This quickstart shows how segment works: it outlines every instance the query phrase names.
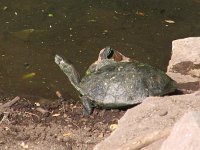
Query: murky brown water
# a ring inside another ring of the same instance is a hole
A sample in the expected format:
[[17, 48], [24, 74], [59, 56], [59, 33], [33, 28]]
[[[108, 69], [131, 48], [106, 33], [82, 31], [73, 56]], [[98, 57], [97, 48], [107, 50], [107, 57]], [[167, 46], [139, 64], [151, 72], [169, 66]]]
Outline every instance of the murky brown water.
[[[108, 45], [120, 51], [125, 55], [150, 64], [165, 70], [170, 57], [172, 40], [192, 36], [200, 36], [200, 2], [197, 0], [170, 0], [166, 1], [162, 0], [117, 0], [113, 1], [103, 0], [99, 1], [85, 0], [26, 0], [1, 0], [0, 5], [0, 94], [5, 95], [9, 94], [16, 95], [31, 95], [49, 98], [55, 97], [55, 91], [59, 90], [66, 95], [75, 96], [75, 91], [68, 81], [66, 76], [61, 72], [54, 62], [54, 55], [59, 54], [72, 61], [83, 76], [86, 69], [92, 62], [96, 60], [99, 50]], [[23, 76], [30, 73], [36, 73], [32, 78], [23, 79]], [[31, 34], [24, 35], [24, 29], [35, 29]], [[164, 20], [173, 21], [176, 23], [168, 23]]]

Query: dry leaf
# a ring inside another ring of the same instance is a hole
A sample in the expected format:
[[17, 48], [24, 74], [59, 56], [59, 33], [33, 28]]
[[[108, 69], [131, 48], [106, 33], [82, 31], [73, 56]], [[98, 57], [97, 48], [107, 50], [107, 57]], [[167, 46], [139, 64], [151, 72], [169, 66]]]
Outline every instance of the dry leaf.
[[98, 136], [99, 138], [103, 138], [104, 137], [104, 133], [100, 133]]
[[60, 114], [53, 114], [52, 117], [56, 117], [61, 115]]
[[118, 125], [116, 124], [111, 124], [109, 128], [113, 131], [114, 130], [116, 129]]
[[141, 16], [145, 16], [145, 13], [140, 11], [136, 11], [136, 13], [134, 14]]
[[56, 91], [56, 96], [57, 94], [58, 98], [62, 98], [62, 93], [61, 95], [60, 91]]
[[69, 136], [73, 135], [72, 134], [71, 132], [67, 132], [63, 134], [64, 137]]

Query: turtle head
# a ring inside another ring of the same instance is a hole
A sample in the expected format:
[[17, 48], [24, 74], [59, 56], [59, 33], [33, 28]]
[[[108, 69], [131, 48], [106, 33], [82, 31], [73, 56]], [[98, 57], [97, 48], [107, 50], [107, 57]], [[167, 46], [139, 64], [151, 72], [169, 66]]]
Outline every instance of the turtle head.
[[100, 52], [99, 56], [101, 60], [105, 59], [109, 59], [113, 57], [114, 53], [114, 50], [109, 46], [108, 46], [104, 48], [103, 51]]
[[78, 85], [80, 81], [80, 76], [78, 72], [76, 70], [71, 63], [68, 63], [70, 62], [63, 59], [63, 58], [58, 55], [55, 55], [55, 62], [65, 74], [66, 74], [70, 81], [73, 86], [77, 89], [78, 89]]

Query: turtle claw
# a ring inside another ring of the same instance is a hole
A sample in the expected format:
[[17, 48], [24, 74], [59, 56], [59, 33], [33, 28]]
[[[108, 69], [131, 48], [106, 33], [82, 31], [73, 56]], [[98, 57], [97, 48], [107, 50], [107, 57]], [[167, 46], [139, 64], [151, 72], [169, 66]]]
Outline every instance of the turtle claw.
[[86, 110], [84, 107], [83, 109], [83, 113], [82, 111], [83, 116], [88, 116], [92, 113], [87, 111], [89, 110]]
[[90, 115], [93, 111], [93, 110], [92, 106], [90, 102], [86, 96], [82, 96], [81, 98], [84, 109], [83, 107], [83, 115], [86, 116]]

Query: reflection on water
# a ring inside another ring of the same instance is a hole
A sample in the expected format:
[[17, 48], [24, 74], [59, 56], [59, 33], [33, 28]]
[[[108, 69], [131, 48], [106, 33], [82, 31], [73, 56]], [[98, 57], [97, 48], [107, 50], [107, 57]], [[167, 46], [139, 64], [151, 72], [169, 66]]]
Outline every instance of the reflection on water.
[[[5, 95], [9, 94], [18, 95], [35, 95], [50, 98], [55, 97], [55, 91], [59, 90], [66, 95], [75, 96], [75, 90], [70, 84], [66, 77], [59, 69], [54, 62], [54, 55], [58, 53], [73, 62], [78, 71], [83, 75], [87, 67], [96, 59], [100, 49], [108, 45], [115, 49], [119, 50], [125, 55], [160, 68], [165, 70], [170, 57], [172, 40], [192, 36], [200, 36], [200, 2], [197, 0], [170, 0], [166, 1], [160, 0], [119, 0], [113, 1], [103, 0], [99, 1], [83, 0], [56, 0], [58, 1], [46, 0], [42, 1], [38, 0], [9, 0], [1, 0], [0, 15], [0, 86], [0, 93]], [[24, 35], [24, 30], [32, 31], [36, 31]], [[30, 75], [30, 77], [24, 78], [25, 75]]]

